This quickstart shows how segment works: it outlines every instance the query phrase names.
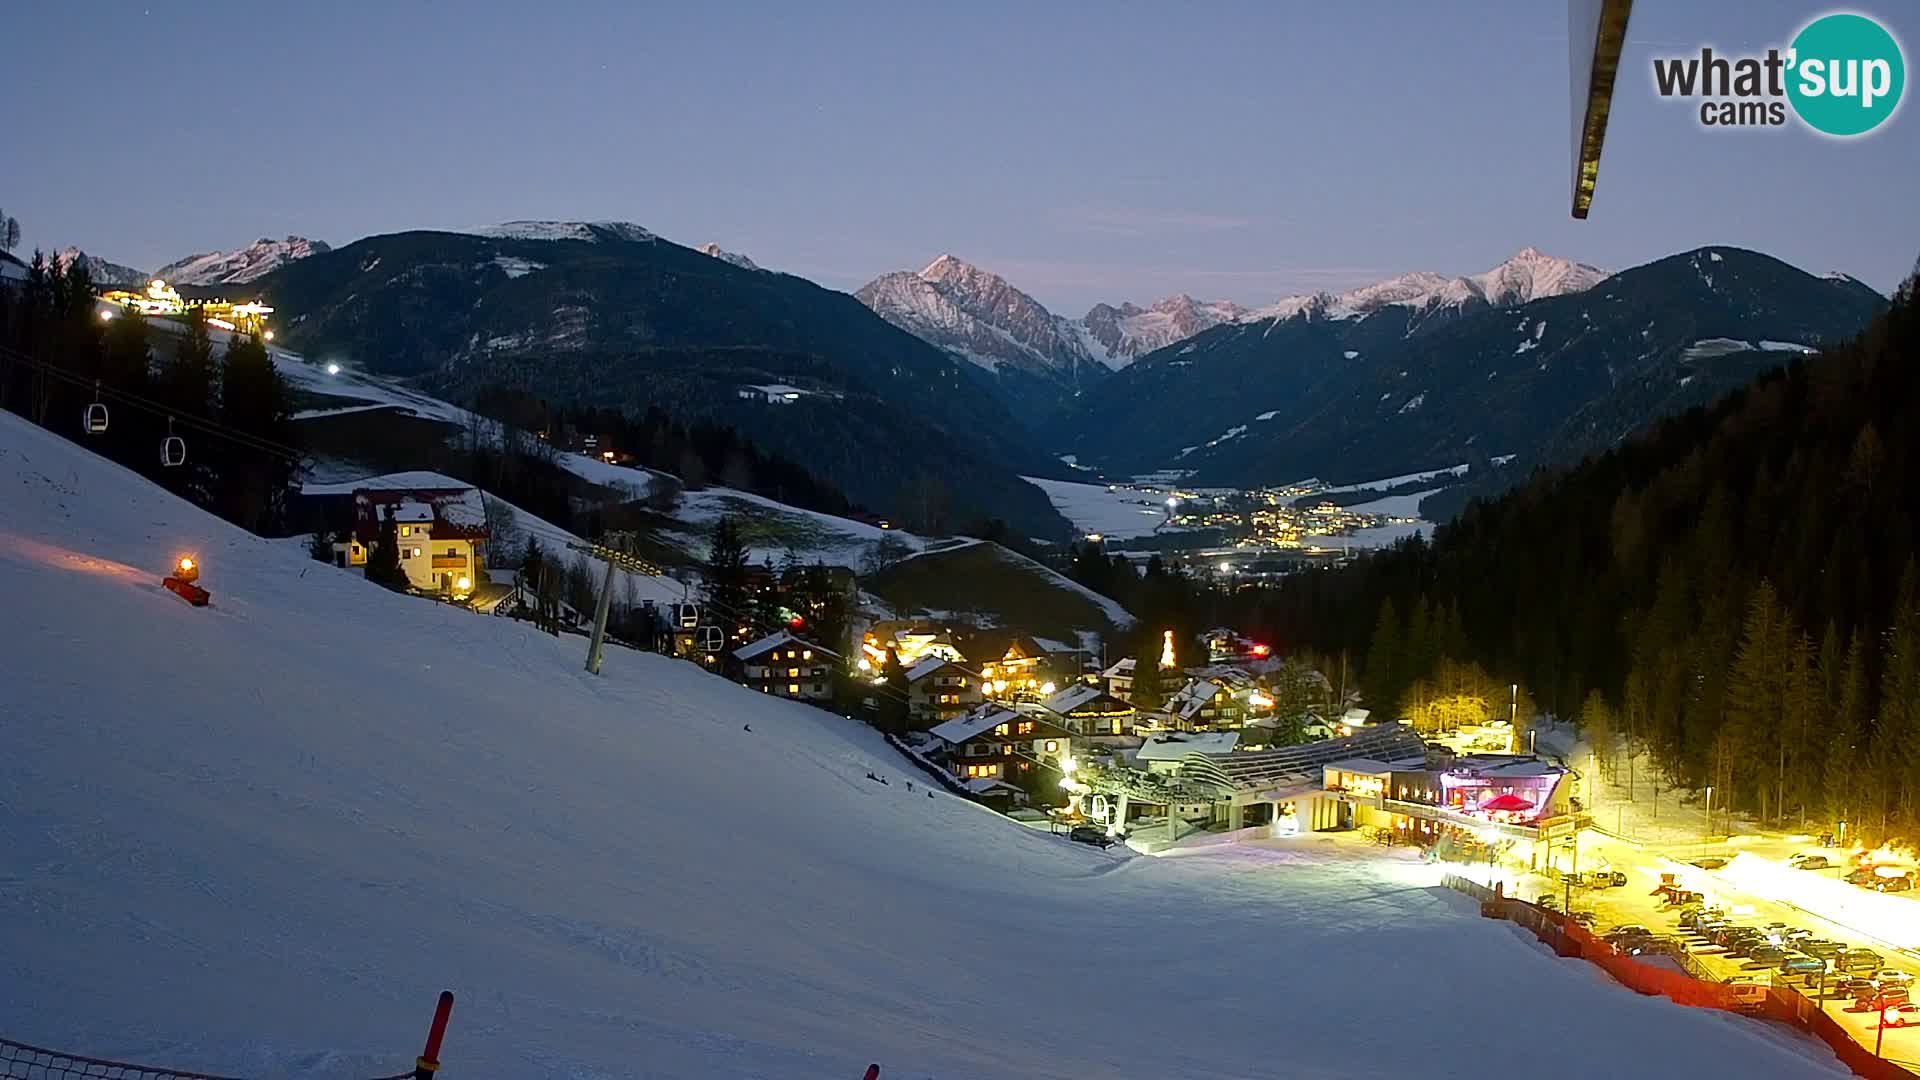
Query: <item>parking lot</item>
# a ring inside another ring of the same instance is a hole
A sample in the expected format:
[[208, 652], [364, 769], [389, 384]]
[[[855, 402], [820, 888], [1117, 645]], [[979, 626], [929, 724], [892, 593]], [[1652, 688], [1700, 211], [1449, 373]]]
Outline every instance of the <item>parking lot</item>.
[[[1888, 999], [1897, 1003], [1888, 1013], [1882, 1054], [1913, 1067], [1920, 1064], [1920, 1010], [1904, 999], [1908, 985], [1920, 976], [1919, 958], [1849, 927], [1837, 925], [1787, 903], [1745, 893], [1711, 869], [1677, 865], [1657, 854], [1603, 841], [1583, 850], [1583, 856], [1626, 878], [1626, 884], [1604, 888], [1568, 888], [1565, 882], [1531, 874], [1517, 883], [1523, 897], [1532, 901], [1548, 895], [1563, 902], [1571, 892], [1571, 912], [1602, 935], [1622, 927], [1644, 927], [1644, 942], [1622, 950], [1641, 949], [1650, 960], [1663, 952], [1698, 977], [1721, 982], [1786, 983], [1813, 999], [1867, 1048], [1875, 1047], [1876, 1012], [1859, 1004], [1862, 993], [1877, 993], [1884, 975]], [[1657, 893], [1664, 873], [1674, 874], [1675, 887], [1702, 894], [1698, 905], [1678, 906]], [[1688, 912], [1716, 908], [1718, 925], [1682, 919]], [[1873, 979], [1872, 987], [1847, 982], [1849, 978]]]

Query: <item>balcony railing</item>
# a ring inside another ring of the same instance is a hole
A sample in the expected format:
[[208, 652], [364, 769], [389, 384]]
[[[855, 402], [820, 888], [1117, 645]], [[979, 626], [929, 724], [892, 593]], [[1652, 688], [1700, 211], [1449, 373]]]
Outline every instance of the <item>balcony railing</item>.
[[453, 556], [435, 555], [431, 561], [432, 568], [437, 570], [444, 569], [465, 569], [469, 562], [468, 557], [457, 555]]

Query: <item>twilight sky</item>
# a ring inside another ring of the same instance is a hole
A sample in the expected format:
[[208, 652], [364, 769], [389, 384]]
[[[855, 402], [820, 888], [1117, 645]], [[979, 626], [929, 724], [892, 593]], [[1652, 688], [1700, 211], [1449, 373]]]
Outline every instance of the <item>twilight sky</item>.
[[[1790, 127], [1727, 134], [1702, 130], [1692, 107], [1654, 97], [1651, 56], [1783, 46], [1825, 3], [1687, 0], [1637, 5], [1591, 220], [1570, 220], [1566, 7], [1556, 0], [1439, 3], [1040, 3], [896, 4], [449, 0], [155, 4], [104, 2], [11, 5], [4, 18], [9, 106], [0, 147], [0, 206], [23, 222], [23, 251], [72, 245], [145, 270], [190, 253], [294, 233], [341, 245], [368, 234], [529, 218], [630, 219], [686, 245], [709, 241], [846, 291], [889, 269], [918, 268], [946, 250], [1001, 273], [1057, 311], [1076, 316], [1094, 301], [1148, 300], [1176, 291], [1259, 304], [1288, 293], [1346, 287], [1410, 269], [1478, 272], [1526, 245], [1616, 269], [1710, 242], [1754, 247], [1816, 272], [1842, 268], [1887, 292], [1920, 255], [1920, 119], [1910, 102], [1874, 136], [1842, 144]], [[1915, 65], [1920, 13], [1903, 0], [1854, 5], [1892, 28]]]

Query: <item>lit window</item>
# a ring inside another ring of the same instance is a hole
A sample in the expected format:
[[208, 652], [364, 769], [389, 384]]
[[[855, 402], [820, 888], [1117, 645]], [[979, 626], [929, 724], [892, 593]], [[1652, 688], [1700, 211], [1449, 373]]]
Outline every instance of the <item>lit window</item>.
[[811, 660], [813, 655], [810, 649], [802, 651], [802, 660]]
[[798, 684], [789, 684], [787, 690], [790, 695], [797, 695], [799, 691], [799, 687]]
[[1034, 722], [1030, 721], [1026, 721], [1019, 724], [1018, 729], [1018, 734], [1029, 734], [1033, 733], [1035, 726]]
[[1003, 756], [1011, 756], [1013, 752], [1013, 748], [1012, 744], [1003, 744], [1002, 747]]
[[1019, 766], [1019, 767], [1023, 772], [1031, 768], [1031, 763], [1022, 761]]
[[798, 677], [800, 671], [796, 668], [788, 668], [788, 677]]
[[404, 525], [400, 527], [400, 535], [403, 537], [410, 537], [414, 531], [411, 525]]
[[1003, 723], [998, 725], [994, 729], [994, 734], [1004, 736], [1010, 732], [1007, 724]]
[[1053, 740], [1047, 740], [1044, 745], [1045, 752], [1050, 753], [1055, 753], [1058, 749], [1058, 742]]

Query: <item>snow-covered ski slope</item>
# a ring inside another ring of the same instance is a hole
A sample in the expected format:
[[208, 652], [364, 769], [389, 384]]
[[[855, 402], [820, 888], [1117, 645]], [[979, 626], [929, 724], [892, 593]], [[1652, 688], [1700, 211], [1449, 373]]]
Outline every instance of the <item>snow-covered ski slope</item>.
[[[0, 593], [9, 600], [0, 658], [0, 1032], [19, 1041], [203, 1070], [271, 1077], [359, 1077], [407, 1068], [438, 989], [461, 995], [443, 1056], [448, 1078], [751, 1077], [848, 1080], [877, 1060], [888, 1078], [1473, 1077], [1538, 1074], [1544, 1056], [1554, 1077], [1841, 1076], [1831, 1059], [1741, 1019], [1635, 996], [1429, 885], [1431, 870], [1308, 837], [1289, 850], [1234, 849], [1165, 860], [1102, 853], [1031, 831], [926, 786], [866, 728], [814, 709], [767, 699], [676, 661], [611, 650], [601, 679], [580, 672], [583, 642], [389, 593], [224, 524], [69, 443], [0, 412]], [[198, 554], [214, 606], [196, 611], [159, 588], [157, 577], [179, 551]]]

